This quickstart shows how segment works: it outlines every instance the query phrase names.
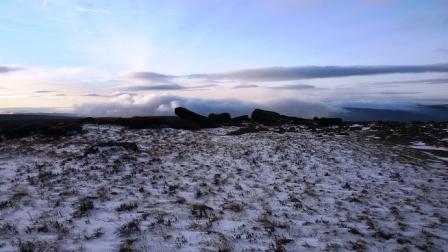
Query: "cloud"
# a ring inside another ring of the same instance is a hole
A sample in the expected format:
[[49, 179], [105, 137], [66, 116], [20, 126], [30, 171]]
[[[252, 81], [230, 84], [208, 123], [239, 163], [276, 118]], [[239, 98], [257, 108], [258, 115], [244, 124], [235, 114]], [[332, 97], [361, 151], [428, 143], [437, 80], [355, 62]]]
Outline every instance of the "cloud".
[[20, 70], [19, 68], [9, 67], [4, 66], [0, 66], [0, 74], [3, 73], [7, 73], [16, 71]]
[[430, 65], [406, 65], [362, 66], [315, 66], [293, 67], [275, 67], [252, 69], [246, 69], [219, 73], [201, 74], [194, 74], [187, 76], [190, 78], [201, 79], [224, 80], [247, 81], [259, 81], [263, 82], [278, 81], [288, 81], [304, 79], [325, 78], [360, 76], [387, 74], [412, 73], [424, 73], [429, 72], [448, 73], [448, 64], [432, 64]]
[[434, 51], [434, 52], [439, 53], [444, 53], [448, 54], [448, 48], [444, 48], [440, 47], [439, 48], [435, 48]]
[[81, 96], [90, 97], [112, 97], [115, 95], [107, 95], [92, 93], [88, 93], [90, 94], [85, 94]]
[[234, 99], [208, 99], [188, 98], [170, 95], [162, 95], [158, 96], [150, 95], [144, 95], [124, 94], [111, 99], [108, 103], [87, 103], [79, 105], [75, 107], [75, 112], [82, 115], [97, 116], [132, 116], [165, 115], [173, 115], [174, 108], [181, 106], [202, 114], [229, 112], [234, 116], [240, 115], [249, 114], [256, 108], [272, 110], [288, 115], [305, 117], [322, 116], [328, 116], [339, 110], [337, 108], [333, 108], [321, 103], [306, 102], [293, 99], [286, 99], [269, 101], [264, 103], [259, 103]]
[[186, 86], [175, 84], [160, 84], [156, 85], [140, 85], [125, 87], [119, 90], [124, 91], [158, 91], [177, 90], [201, 90], [217, 86], [216, 84], [206, 84], [190, 86]]
[[118, 116], [170, 115], [174, 115], [174, 108], [180, 106], [186, 107], [199, 113], [206, 114], [211, 111], [218, 112], [228, 111], [234, 114], [247, 113], [250, 111], [251, 104], [235, 100], [215, 100], [191, 99], [177, 96], [167, 95], [156, 96], [150, 95], [140, 95], [124, 94], [112, 99], [106, 103], [88, 103], [77, 106], [75, 110], [78, 114], [87, 115]]
[[237, 85], [232, 88], [237, 89], [241, 89], [252, 88], [256, 88], [260, 86], [253, 84], [239, 84], [241, 85]]
[[378, 94], [387, 95], [411, 95], [420, 94], [424, 92], [415, 92], [399, 91], [380, 91], [382, 92], [377, 92]]
[[96, 14], [108, 14], [112, 12], [110, 10], [95, 8], [80, 6], [79, 5], [76, 9], [76, 11], [80, 12]]
[[202, 85], [197, 85], [186, 87], [189, 89], [201, 89], [213, 87], [217, 87], [219, 85], [215, 84], [200, 84]]
[[[6, 71], [13, 72], [10, 75], [2, 77], [4, 81], [12, 84], [21, 83], [26, 83], [30, 82], [38, 84], [55, 84], [57, 85], [71, 83], [75, 84], [86, 83], [98, 83], [107, 81], [107, 82], [111, 81], [111, 73], [97, 68], [87, 66], [71, 67], [56, 67], [34, 66], [29, 66], [25, 68], [10, 68]], [[46, 88], [42, 88], [42, 90], [47, 90]], [[1, 66], [0, 71], [1, 73]]]
[[128, 78], [142, 80], [152, 82], [165, 82], [170, 81], [177, 76], [168, 75], [152, 72], [135, 72], [128, 75]]
[[426, 73], [430, 72], [437, 73], [448, 73], [448, 64], [431, 64], [427, 65], [384, 65], [362, 66], [306, 66], [284, 67], [272, 67], [253, 69], [245, 69], [225, 72], [192, 74], [180, 76], [170, 75], [152, 72], [136, 72], [129, 75], [131, 78], [153, 82], [158, 82], [163, 81], [168, 82], [177, 79], [189, 79], [213, 81], [233, 81], [264, 82], [287, 81], [322, 78], [330, 78], [373, 75], [392, 74], [421, 73]]
[[274, 89], [278, 89], [295, 90], [299, 90], [314, 89], [315, 87], [315, 86], [307, 84], [291, 84], [287, 85], [284, 85], [268, 87], [269, 88]]
[[35, 93], [45, 94], [46, 93], [54, 93], [57, 91], [45, 90], [37, 90], [39, 91], [35, 91]]
[[179, 90], [186, 89], [186, 87], [180, 85], [174, 84], [161, 84], [159, 85], [146, 85], [132, 86], [125, 88], [121, 89], [124, 91], [141, 91], [160, 90]]
[[373, 82], [369, 84], [376, 85], [381, 85], [400, 84], [448, 84], [448, 78], [434, 78], [432, 79], [427, 79], [413, 80], [409, 80], [391, 81]]

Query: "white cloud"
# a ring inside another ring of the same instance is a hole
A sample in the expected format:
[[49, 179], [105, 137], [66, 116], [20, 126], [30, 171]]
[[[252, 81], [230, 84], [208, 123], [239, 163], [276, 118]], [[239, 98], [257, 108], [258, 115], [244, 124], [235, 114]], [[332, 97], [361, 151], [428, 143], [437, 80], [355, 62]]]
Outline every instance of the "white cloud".
[[77, 11], [87, 13], [104, 14], [108, 14], [112, 12], [109, 10], [97, 8], [91, 8], [82, 6], [78, 6], [76, 9]]
[[328, 116], [339, 110], [336, 108], [332, 108], [319, 102], [307, 102], [294, 99], [283, 99], [273, 100], [263, 103], [258, 103], [236, 99], [205, 99], [191, 98], [169, 95], [146, 95], [122, 94], [104, 103], [87, 103], [79, 105], [75, 107], [75, 112], [82, 115], [99, 116], [126, 116], [173, 115], [175, 108], [181, 106], [201, 114], [229, 112], [234, 116], [240, 115], [249, 114], [256, 108], [272, 110], [288, 115], [304, 117], [323, 116]]
[[[20, 71], [9, 72], [8, 74], [0, 74], [0, 82], [5, 90], [11, 93], [10, 98], [15, 97], [12, 93], [28, 94], [36, 98], [40, 97], [44, 98], [48, 98], [48, 93], [34, 93], [38, 90], [51, 90], [55, 92], [67, 94], [69, 96], [73, 97], [88, 92], [107, 92], [108, 88], [112, 91], [112, 87], [115, 83], [112, 79], [113, 75], [106, 71], [87, 66], [79, 67], [49, 67], [23, 66]], [[52, 101], [42, 101], [41, 102], [47, 102], [47, 106], [51, 106]], [[5, 105], [0, 100], [0, 107]], [[71, 102], [67, 98], [65, 102]], [[7, 97], [7, 93], [2, 96]]]

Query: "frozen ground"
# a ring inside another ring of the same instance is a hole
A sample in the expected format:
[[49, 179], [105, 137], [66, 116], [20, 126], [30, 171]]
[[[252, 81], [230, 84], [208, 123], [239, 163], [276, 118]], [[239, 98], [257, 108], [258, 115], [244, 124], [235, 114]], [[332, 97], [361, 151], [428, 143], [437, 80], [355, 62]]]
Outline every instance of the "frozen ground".
[[114, 126], [86, 125], [84, 134], [57, 140], [30, 138], [0, 142], [0, 251], [33, 251], [25, 249], [33, 248], [37, 251], [276, 251], [334, 251], [341, 250], [394, 251], [446, 251], [448, 240], [448, 168], [446, 161], [426, 154], [427, 147], [419, 143], [411, 147], [384, 144], [363, 134], [368, 128], [345, 135], [318, 133], [299, 128], [294, 132], [283, 133], [265, 132], [235, 136], [226, 135], [232, 128], [192, 131], [165, 129], [130, 130]]

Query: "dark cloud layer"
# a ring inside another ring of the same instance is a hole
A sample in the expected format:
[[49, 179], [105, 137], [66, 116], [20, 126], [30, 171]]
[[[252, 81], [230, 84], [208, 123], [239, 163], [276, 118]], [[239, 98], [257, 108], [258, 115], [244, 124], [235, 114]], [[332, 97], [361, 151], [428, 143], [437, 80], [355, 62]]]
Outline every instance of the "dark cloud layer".
[[411, 95], [422, 94], [422, 92], [416, 92], [400, 91], [380, 91], [382, 92], [377, 92], [377, 94], [388, 95]]
[[146, 85], [132, 86], [122, 89], [125, 91], [146, 91], [165, 90], [179, 90], [186, 89], [186, 87], [180, 85], [174, 84], [162, 84], [158, 85]]
[[142, 85], [132, 86], [126, 87], [121, 89], [121, 91], [158, 91], [177, 90], [201, 90], [217, 86], [216, 84], [208, 84], [189, 86], [185, 86], [176, 84], [172, 84], [170, 83], [168, 84], [148, 85]]
[[4, 66], [0, 66], [0, 74], [2, 73], [6, 73], [10, 72], [17, 71], [20, 69], [18, 68], [8, 67]]
[[87, 93], [89, 94], [85, 94], [81, 96], [90, 97], [101, 97], [103, 98], [112, 97], [115, 95], [107, 95], [101, 94], [91, 93]]
[[250, 69], [227, 72], [219, 73], [190, 75], [189, 78], [223, 79], [228, 80], [251, 81], [287, 81], [303, 79], [324, 78], [359, 76], [386, 74], [409, 73], [418, 73], [433, 72], [448, 73], [448, 64], [433, 64], [431, 65], [420, 65], [372, 66], [317, 66], [295, 67], [275, 67], [255, 69]]
[[165, 82], [175, 78], [175, 76], [162, 74], [153, 72], [134, 72], [129, 75], [130, 78], [134, 79], [138, 79], [147, 81], [158, 82]]
[[233, 71], [217, 73], [195, 74], [181, 76], [169, 75], [151, 72], [136, 72], [130, 74], [131, 78], [152, 81], [170, 81], [178, 78], [201, 79], [213, 81], [229, 80], [230, 81], [245, 81], [252, 82], [257, 81], [261, 82], [280, 81], [288, 81], [305, 79], [326, 78], [375, 75], [388, 74], [423, 73], [429, 72], [440, 73], [448, 73], [448, 64], [430, 64], [428, 65], [388, 65], [366, 66], [308, 66], [286, 67], [275, 67], [252, 69], [245, 69]]
[[448, 84], [448, 78], [434, 78], [432, 79], [428, 79], [412, 80], [394, 81], [389, 81], [375, 82], [369, 84], [382, 85], [388, 85], [393, 84], [391, 85], [398, 84]]
[[253, 84], [239, 84], [241, 85], [237, 85], [232, 88], [237, 89], [241, 89], [252, 88], [256, 88], [260, 86]]
[[278, 89], [293, 90], [299, 90], [314, 89], [315, 87], [315, 86], [307, 84], [291, 84], [287, 85], [283, 85], [271, 87], [268, 88], [274, 89]]

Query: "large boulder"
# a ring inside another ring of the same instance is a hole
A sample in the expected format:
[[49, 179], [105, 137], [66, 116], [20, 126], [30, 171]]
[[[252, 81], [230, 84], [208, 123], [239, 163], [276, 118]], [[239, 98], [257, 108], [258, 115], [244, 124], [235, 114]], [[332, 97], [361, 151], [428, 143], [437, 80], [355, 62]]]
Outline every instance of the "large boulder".
[[217, 114], [211, 113], [213, 114], [209, 114], [208, 118], [213, 121], [219, 124], [224, 125], [222, 124], [227, 124], [231, 123], [231, 117], [229, 113], [225, 113]]
[[194, 122], [200, 125], [201, 128], [210, 128], [219, 127], [218, 123], [215, 122], [204, 116], [191, 111], [182, 107], [177, 107], [174, 112], [179, 118], [190, 121]]
[[231, 119], [233, 123], [238, 124], [243, 124], [241, 123], [246, 122], [250, 121], [250, 119], [248, 115], [243, 115], [241, 116], [235, 117]]
[[282, 118], [280, 114], [275, 112], [258, 109], [256, 109], [252, 112], [251, 119], [252, 120], [260, 123], [267, 124], [275, 124], [281, 122]]

